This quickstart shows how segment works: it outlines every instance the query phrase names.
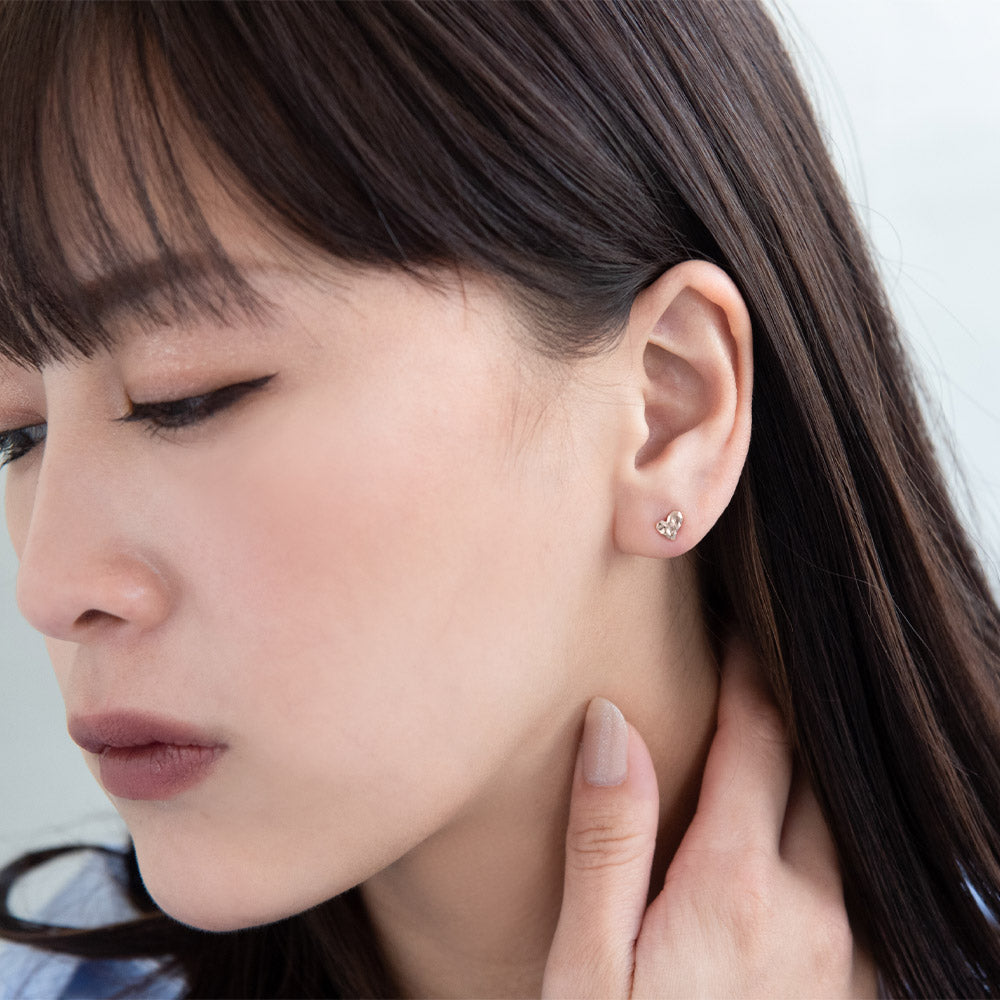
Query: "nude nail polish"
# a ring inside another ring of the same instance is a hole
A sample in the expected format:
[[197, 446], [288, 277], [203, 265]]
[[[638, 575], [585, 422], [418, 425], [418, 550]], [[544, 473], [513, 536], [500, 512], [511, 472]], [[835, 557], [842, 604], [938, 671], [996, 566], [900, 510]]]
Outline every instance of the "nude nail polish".
[[620, 710], [610, 700], [596, 696], [590, 703], [586, 715], [582, 745], [582, 767], [584, 778], [590, 785], [603, 787], [620, 785], [627, 778], [628, 744], [628, 727]]

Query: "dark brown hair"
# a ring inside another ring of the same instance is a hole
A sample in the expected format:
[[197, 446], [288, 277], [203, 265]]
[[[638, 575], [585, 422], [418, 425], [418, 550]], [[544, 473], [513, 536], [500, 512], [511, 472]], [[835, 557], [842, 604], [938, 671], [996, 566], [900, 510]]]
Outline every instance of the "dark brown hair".
[[[710, 620], [743, 631], [765, 665], [838, 844], [853, 925], [871, 946], [889, 992], [917, 996], [991, 996], [1000, 985], [1000, 934], [989, 912], [1000, 913], [1000, 640], [996, 605], [948, 498], [927, 437], [896, 330], [866, 247], [781, 41], [755, 2], [671, 3], [5, 3], [0, 12], [0, 351], [29, 364], [98, 347], [107, 337], [66, 258], [63, 204], [74, 206], [73, 237], [102, 266], [130, 261], [136, 249], [100, 198], [90, 154], [112, 148], [125, 180], [115, 196], [132, 199], [176, 287], [170, 307], [254, 308], [238, 269], [215, 239], [174, 151], [180, 128], [258, 218], [336, 258], [379, 267], [465, 266], [501, 278], [532, 318], [542, 350], [564, 357], [598, 350], [618, 334], [636, 294], [664, 270], [689, 257], [713, 261], [734, 278], [755, 327], [754, 437], [737, 495], [697, 553]], [[355, 893], [278, 924], [221, 938], [184, 928], [154, 912], [133, 925], [73, 933], [31, 925], [3, 912], [3, 936], [78, 955], [172, 955], [196, 996], [379, 995], [395, 991]], [[227, 292], [224, 302], [190, 279], [180, 250], [193, 245], [213, 258]]]

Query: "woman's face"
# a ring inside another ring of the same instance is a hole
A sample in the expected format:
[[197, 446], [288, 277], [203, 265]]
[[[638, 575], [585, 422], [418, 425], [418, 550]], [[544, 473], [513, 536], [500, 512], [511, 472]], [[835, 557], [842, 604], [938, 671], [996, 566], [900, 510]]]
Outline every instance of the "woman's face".
[[[267, 324], [225, 326], [206, 319], [139, 331], [122, 312], [116, 346], [85, 361], [28, 372], [5, 362], [0, 369], [0, 430], [47, 422], [47, 439], [9, 465], [5, 513], [21, 564], [17, 595], [24, 615], [46, 635], [73, 734], [81, 743], [193, 742], [221, 748], [198, 756], [210, 766], [188, 773], [188, 751], [92, 750], [85, 757], [128, 824], [148, 888], [167, 913], [195, 925], [217, 930], [267, 921], [304, 909], [368, 877], [472, 812], [502, 775], [532, 754], [573, 682], [573, 622], [588, 614], [584, 579], [606, 543], [607, 485], [592, 478], [589, 456], [606, 445], [601, 413], [607, 405], [530, 351], [502, 295], [483, 280], [452, 277], [436, 288], [396, 273], [334, 271], [313, 278], [265, 263], [252, 280], [277, 306]], [[177, 428], [120, 419], [131, 411], [177, 422], [177, 411], [141, 407], [252, 383], [243, 391], [189, 406], [197, 421]]]

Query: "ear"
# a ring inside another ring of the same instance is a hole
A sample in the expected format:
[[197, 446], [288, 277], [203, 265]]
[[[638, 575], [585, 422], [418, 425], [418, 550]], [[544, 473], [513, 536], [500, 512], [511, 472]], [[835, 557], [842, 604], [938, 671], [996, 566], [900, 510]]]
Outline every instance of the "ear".
[[[632, 354], [633, 392], [639, 405], [629, 409], [630, 423], [624, 433], [616, 490], [614, 537], [619, 551], [651, 557], [668, 557], [685, 553], [704, 537], [730, 502], [746, 459], [751, 429], [752, 359], [751, 323], [744, 301], [731, 279], [717, 266], [701, 261], [687, 261], [669, 270], [636, 297], [621, 347]], [[673, 541], [657, 530], [658, 521], [677, 522], [667, 516], [678, 510], [684, 519]]]

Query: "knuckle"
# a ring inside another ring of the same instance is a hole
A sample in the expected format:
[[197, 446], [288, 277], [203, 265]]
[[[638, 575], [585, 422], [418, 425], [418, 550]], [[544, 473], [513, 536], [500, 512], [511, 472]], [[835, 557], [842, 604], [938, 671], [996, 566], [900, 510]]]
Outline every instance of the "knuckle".
[[773, 749], [774, 752], [781, 753], [787, 752], [790, 748], [790, 743], [787, 728], [785, 722], [776, 706], [769, 703], [756, 706], [747, 719], [747, 726], [753, 742]]
[[776, 891], [776, 873], [772, 858], [767, 851], [756, 849], [746, 849], [735, 859], [728, 880], [729, 887], [723, 906], [723, 916], [730, 929], [737, 947], [743, 954], [750, 955], [756, 953], [778, 917], [779, 902]]
[[643, 831], [626, 829], [612, 817], [596, 817], [581, 825], [570, 829], [567, 835], [567, 864], [570, 869], [589, 872], [626, 867], [644, 859], [651, 846], [649, 834]]
[[853, 934], [843, 907], [830, 907], [826, 912], [818, 915], [813, 928], [811, 946], [814, 967], [826, 978], [848, 974], [853, 964], [854, 944]]
[[777, 869], [777, 859], [773, 852], [763, 847], [747, 845], [733, 855], [726, 867], [727, 880], [732, 887], [733, 902], [755, 906], [765, 901], [771, 896], [778, 874]]

